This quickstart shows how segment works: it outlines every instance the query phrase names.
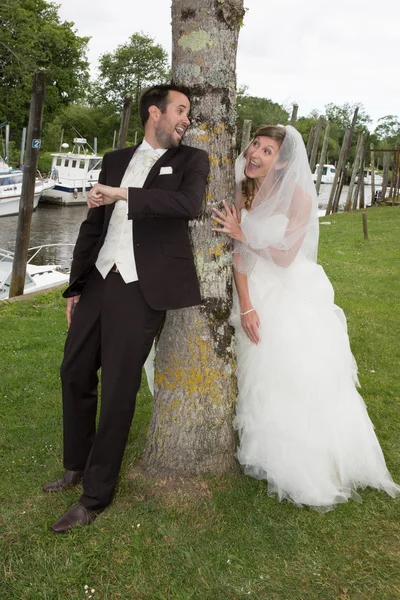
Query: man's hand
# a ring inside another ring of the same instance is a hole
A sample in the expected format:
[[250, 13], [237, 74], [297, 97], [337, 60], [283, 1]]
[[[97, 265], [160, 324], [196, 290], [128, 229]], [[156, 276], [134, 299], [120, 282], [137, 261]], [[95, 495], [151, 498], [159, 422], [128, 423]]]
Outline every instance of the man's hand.
[[73, 314], [74, 311], [76, 306], [80, 299], [80, 296], [75, 296], [67, 298], [66, 313], [68, 328], [70, 327]]
[[89, 192], [87, 199], [87, 204], [89, 208], [94, 208], [105, 205], [112, 204], [120, 200], [127, 200], [127, 188], [118, 188], [96, 183], [93, 187]]

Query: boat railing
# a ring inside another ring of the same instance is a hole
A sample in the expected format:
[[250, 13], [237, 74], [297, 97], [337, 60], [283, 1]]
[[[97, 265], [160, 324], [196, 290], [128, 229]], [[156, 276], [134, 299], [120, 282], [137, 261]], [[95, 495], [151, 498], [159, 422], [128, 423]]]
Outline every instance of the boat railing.
[[53, 244], [46, 244], [39, 246], [33, 247], [28, 249], [28, 252], [36, 250], [36, 252], [31, 256], [27, 262], [29, 263], [39, 254], [42, 249], [52, 247], [56, 247], [69, 246], [73, 247], [75, 245], [72, 243], [55, 243]]
[[[0, 291], [4, 286], [12, 271], [12, 267], [14, 256], [14, 252], [0, 248], [0, 264], [8, 262], [9, 264], [6, 270], [0, 269]], [[27, 264], [31, 263], [31, 262], [39, 253], [42, 249], [51, 247], [74, 246], [74, 244], [70, 243], [56, 243], [52, 244], [44, 244], [40, 246], [32, 247], [28, 249], [28, 252], [35, 251], [33, 255], [28, 259]], [[69, 270], [67, 268], [59, 267], [60, 272], [66, 272]]]

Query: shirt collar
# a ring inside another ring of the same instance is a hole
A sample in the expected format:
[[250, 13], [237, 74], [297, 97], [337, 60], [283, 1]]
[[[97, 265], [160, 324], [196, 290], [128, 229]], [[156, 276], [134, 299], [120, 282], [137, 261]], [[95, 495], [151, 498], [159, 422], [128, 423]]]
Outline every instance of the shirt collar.
[[[138, 149], [139, 151], [148, 150], [154, 150], [151, 145], [145, 140], [145, 137]], [[161, 156], [168, 150], [166, 149], [164, 149], [158, 148], [159, 149], [155, 149], [155, 153], [156, 151], [160, 157]]]

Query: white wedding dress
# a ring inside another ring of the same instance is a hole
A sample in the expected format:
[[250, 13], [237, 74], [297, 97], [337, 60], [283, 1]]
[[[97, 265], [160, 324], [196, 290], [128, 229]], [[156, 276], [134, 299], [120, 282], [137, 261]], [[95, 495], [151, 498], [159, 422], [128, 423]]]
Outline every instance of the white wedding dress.
[[[248, 278], [250, 298], [261, 322], [259, 345], [251, 344], [241, 326], [238, 299], [235, 291], [231, 322], [236, 328], [238, 397], [235, 424], [239, 433], [240, 444], [237, 455], [245, 473], [257, 478], [268, 480], [268, 494], [277, 494], [280, 500], [285, 498], [298, 505], [306, 505], [324, 512], [351, 498], [361, 500], [355, 489], [369, 486], [384, 490], [392, 496], [400, 494], [400, 487], [394, 483], [386, 467], [384, 457], [363, 401], [356, 389], [357, 367], [350, 348], [345, 317], [341, 309], [334, 304], [334, 291], [322, 267], [306, 258], [300, 250], [292, 264], [287, 268], [278, 267], [271, 259], [259, 257]], [[248, 214], [242, 209], [242, 223]]]

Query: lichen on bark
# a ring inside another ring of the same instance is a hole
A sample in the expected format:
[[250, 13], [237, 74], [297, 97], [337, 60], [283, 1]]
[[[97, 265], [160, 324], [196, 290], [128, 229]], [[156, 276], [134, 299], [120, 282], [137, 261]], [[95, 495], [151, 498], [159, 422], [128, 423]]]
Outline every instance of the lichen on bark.
[[233, 348], [232, 331], [229, 321], [232, 288], [231, 245], [229, 240], [212, 232], [212, 207], [221, 205], [223, 199], [233, 201], [234, 197], [236, 54], [240, 20], [244, 16], [243, 0], [202, 0], [200, 8], [197, 0], [172, 0], [173, 47], [172, 58], [173, 81], [191, 88], [193, 125], [186, 134], [184, 143], [204, 149], [209, 153], [211, 170], [203, 207], [198, 219], [190, 223], [190, 231], [203, 300], [202, 306], [169, 312], [158, 345], [156, 364], [154, 408], [142, 464], [147, 471], [154, 473], [176, 473], [180, 475], [207, 473], [222, 474], [233, 467], [235, 438], [232, 425], [236, 387], [233, 374], [235, 363]]

